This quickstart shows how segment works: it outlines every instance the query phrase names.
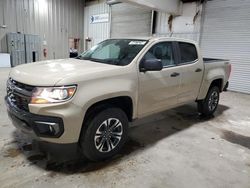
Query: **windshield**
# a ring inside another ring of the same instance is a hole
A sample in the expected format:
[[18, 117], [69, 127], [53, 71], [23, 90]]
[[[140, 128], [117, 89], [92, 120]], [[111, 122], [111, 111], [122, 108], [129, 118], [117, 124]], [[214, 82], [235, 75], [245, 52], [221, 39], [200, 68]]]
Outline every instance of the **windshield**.
[[89, 50], [85, 52], [78, 57], [76, 58], [80, 59], [93, 61], [108, 64], [123, 66], [130, 64], [135, 57], [140, 52], [147, 42], [146, 40], [142, 40], [122, 39], [110, 39], [104, 41], [93, 47]]

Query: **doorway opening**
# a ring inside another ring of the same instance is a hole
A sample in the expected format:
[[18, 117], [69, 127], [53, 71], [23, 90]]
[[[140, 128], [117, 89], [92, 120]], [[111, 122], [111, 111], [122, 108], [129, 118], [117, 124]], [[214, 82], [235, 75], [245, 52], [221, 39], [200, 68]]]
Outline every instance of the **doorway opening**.
[[79, 49], [80, 39], [78, 38], [69, 38], [69, 56], [70, 58], [74, 58], [78, 56], [79, 54]]

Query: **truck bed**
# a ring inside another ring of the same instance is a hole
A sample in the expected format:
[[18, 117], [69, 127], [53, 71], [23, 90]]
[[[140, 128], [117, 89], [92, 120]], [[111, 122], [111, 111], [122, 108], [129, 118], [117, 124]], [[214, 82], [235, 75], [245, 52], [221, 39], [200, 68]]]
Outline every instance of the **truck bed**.
[[228, 84], [227, 83], [230, 75], [231, 69], [230, 61], [229, 60], [219, 59], [207, 58], [203, 58], [204, 66], [204, 67], [203, 81], [200, 88], [200, 92], [198, 96], [198, 100], [204, 99], [206, 97], [209, 87], [215, 78], [216, 79], [220, 79], [223, 81], [221, 90], [228, 86]]
[[230, 60], [221, 59], [209, 58], [203, 58], [203, 62], [206, 63], [211, 63], [223, 61], [223, 62], [228, 61]]

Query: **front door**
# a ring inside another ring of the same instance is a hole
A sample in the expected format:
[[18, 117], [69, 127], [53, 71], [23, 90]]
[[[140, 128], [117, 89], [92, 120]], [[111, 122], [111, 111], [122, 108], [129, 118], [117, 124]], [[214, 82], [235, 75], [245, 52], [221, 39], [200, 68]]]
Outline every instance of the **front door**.
[[177, 96], [179, 93], [180, 79], [180, 75], [178, 66], [176, 66], [176, 57], [173, 50], [173, 42], [161, 42], [152, 46], [148, 52], [144, 56], [142, 60], [149, 59], [160, 59], [163, 64], [163, 70], [159, 71], [155, 71], [139, 72], [139, 96], [138, 113], [139, 117], [141, 117], [170, 108], [177, 105]]

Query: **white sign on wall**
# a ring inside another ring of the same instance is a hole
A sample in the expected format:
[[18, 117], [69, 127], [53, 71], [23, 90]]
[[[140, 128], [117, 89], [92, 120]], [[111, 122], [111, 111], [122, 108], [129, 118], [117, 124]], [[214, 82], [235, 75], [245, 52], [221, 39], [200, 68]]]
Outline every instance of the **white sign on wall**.
[[94, 15], [90, 16], [90, 22], [91, 24], [98, 23], [102, 23], [110, 21], [109, 20], [109, 14], [107, 13], [103, 14]]

